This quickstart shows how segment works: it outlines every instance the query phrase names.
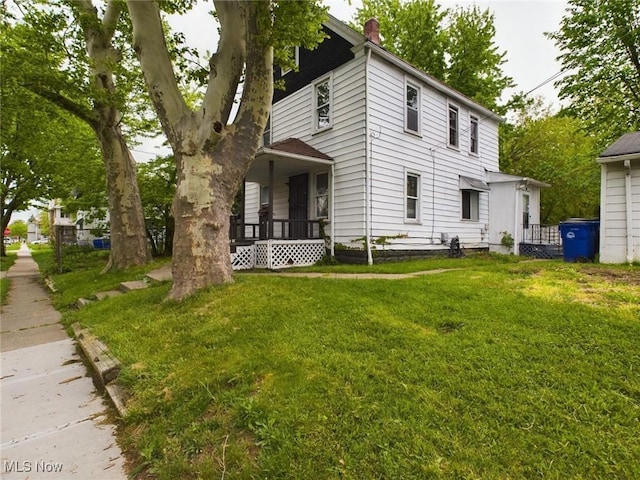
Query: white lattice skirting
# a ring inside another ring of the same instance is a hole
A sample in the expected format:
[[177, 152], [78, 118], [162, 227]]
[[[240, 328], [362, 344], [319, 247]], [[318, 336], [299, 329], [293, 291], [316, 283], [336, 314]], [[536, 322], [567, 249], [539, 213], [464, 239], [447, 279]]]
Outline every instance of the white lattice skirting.
[[256, 249], [256, 267], [260, 268], [277, 269], [295, 266], [301, 266], [312, 265], [322, 259], [325, 253], [325, 241], [321, 239], [319, 240], [274, 240], [258, 241], [255, 243]]
[[234, 270], [258, 268], [278, 269], [296, 266], [303, 266], [312, 265], [322, 259], [325, 253], [325, 240], [274, 240], [256, 241], [254, 245], [237, 247], [236, 252], [231, 254], [231, 262]]
[[250, 245], [248, 246], [240, 246], [236, 247], [236, 252], [231, 254], [231, 260], [232, 268], [235, 270], [251, 269], [255, 268], [255, 245]]

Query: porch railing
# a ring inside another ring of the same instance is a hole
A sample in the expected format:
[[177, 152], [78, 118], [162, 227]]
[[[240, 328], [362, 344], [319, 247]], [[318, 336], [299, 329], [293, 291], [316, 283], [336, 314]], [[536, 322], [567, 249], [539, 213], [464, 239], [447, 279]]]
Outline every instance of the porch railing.
[[558, 225], [550, 225], [530, 224], [528, 228], [523, 228], [522, 242], [538, 244], [561, 245], [561, 240]]
[[298, 240], [301, 239], [322, 239], [321, 220], [274, 219], [270, 224], [267, 218], [261, 218], [259, 223], [244, 223], [241, 218], [231, 216], [230, 222], [230, 240], [235, 241], [248, 241], [272, 239]]

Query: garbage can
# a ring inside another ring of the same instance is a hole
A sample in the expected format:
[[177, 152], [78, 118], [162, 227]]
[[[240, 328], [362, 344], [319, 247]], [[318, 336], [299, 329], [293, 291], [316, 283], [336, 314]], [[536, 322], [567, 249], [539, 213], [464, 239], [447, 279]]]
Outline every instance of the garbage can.
[[103, 247], [103, 239], [99, 238], [97, 238], [93, 240], [93, 247], [96, 249], [102, 249]]
[[600, 223], [599, 219], [585, 219], [573, 218], [559, 224], [559, 228], [563, 246], [563, 260], [566, 262], [579, 262], [594, 261], [599, 249], [599, 229]]

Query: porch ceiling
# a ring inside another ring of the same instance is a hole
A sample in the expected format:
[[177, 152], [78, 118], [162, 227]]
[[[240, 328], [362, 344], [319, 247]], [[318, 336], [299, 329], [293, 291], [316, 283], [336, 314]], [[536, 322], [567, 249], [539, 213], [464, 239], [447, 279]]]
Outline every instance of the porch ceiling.
[[298, 139], [289, 139], [275, 143], [259, 149], [246, 177], [246, 182], [256, 182], [262, 184], [268, 184], [269, 176], [269, 162], [274, 161], [274, 173], [275, 177], [287, 177], [302, 173], [322, 165], [329, 166], [334, 163], [333, 159]]

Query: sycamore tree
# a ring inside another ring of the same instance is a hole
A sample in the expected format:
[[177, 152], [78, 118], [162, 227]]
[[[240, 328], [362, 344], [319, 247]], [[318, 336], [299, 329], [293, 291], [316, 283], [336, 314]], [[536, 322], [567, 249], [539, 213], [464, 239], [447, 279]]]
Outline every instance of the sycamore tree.
[[[205, 287], [232, 281], [229, 242], [229, 219], [234, 199], [255, 155], [269, 114], [273, 90], [274, 51], [283, 55], [281, 61], [291, 63], [289, 46], [296, 45], [312, 48], [322, 39], [321, 24], [326, 10], [313, 2], [293, 1], [214, 1], [216, 18], [219, 24], [219, 40], [216, 52], [209, 59], [204, 98], [196, 109], [189, 106], [180, 90], [167, 47], [158, 2], [130, 0], [127, 3], [133, 26], [134, 42], [151, 99], [174, 154], [177, 170], [177, 186], [173, 204], [176, 233], [174, 238], [172, 263], [173, 283], [169, 299], [180, 300]], [[234, 98], [242, 81], [242, 94], [233, 116]]]
[[494, 42], [495, 30], [493, 14], [488, 10], [482, 10], [476, 6], [466, 8], [444, 9], [434, 0], [363, 0], [362, 7], [357, 10], [354, 28], [361, 29], [367, 19], [375, 17], [379, 20], [382, 44], [385, 48], [488, 108], [503, 114], [507, 108], [498, 104], [504, 90], [514, 85], [513, 80], [502, 72], [502, 66], [505, 62], [506, 52], [500, 52]]
[[570, 102], [569, 108], [573, 115], [583, 119], [592, 133], [607, 132], [604, 143], [609, 143], [622, 134], [640, 129], [640, 0], [570, 0], [558, 32], [547, 34], [555, 41], [562, 54], [558, 57], [568, 74], [555, 83], [560, 87], [559, 97]]
[[7, 31], [6, 55], [17, 67], [8, 71], [20, 84], [40, 97], [42, 104], [48, 102], [70, 113], [90, 127], [98, 141], [106, 173], [111, 237], [111, 253], [108, 267], [124, 268], [145, 263], [148, 259], [147, 246], [140, 198], [135, 175], [135, 163], [123, 132], [123, 125], [134, 125], [134, 120], [144, 117], [144, 104], [140, 102], [143, 82], [127, 55], [130, 31], [124, 11], [126, 7], [122, 1], [100, 2], [94, 5], [92, 0], [56, 0], [21, 2], [17, 0], [19, 14], [6, 25]]

